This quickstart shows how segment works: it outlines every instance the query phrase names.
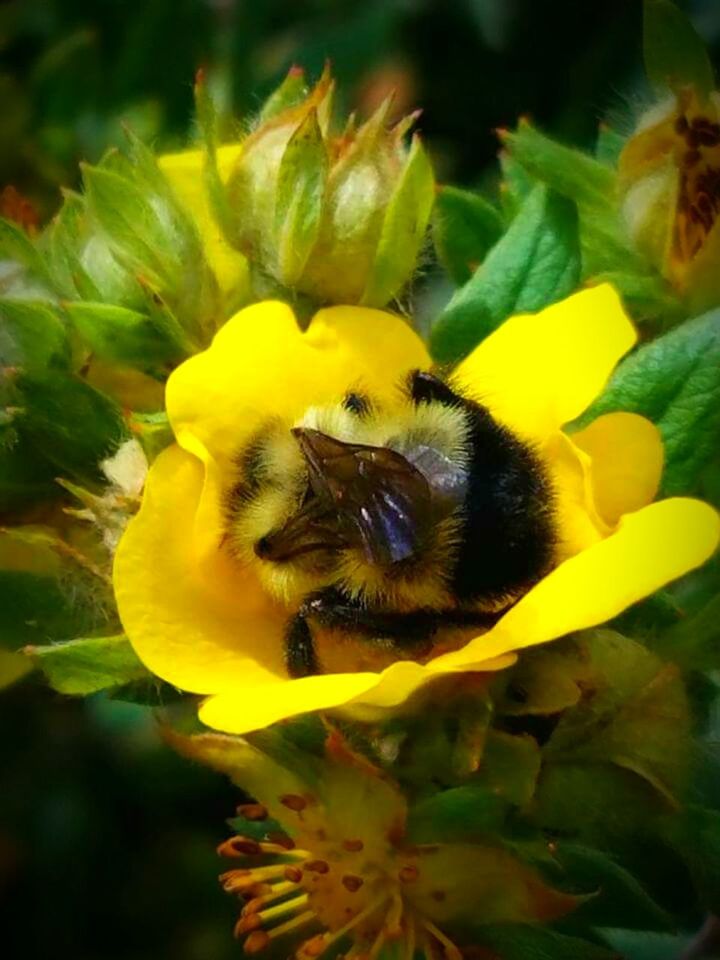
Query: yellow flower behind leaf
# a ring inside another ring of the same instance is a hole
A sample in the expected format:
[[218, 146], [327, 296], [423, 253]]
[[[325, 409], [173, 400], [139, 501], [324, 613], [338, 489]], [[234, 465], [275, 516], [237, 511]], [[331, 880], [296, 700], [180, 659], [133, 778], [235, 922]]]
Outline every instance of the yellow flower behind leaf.
[[283, 659], [284, 634], [294, 609], [266, 592], [256, 562], [239, 560], [228, 544], [226, 504], [236, 476], [238, 458], [261, 426], [271, 421], [287, 432], [311, 408], [339, 402], [349, 389], [359, 389], [389, 409], [397, 402], [398, 386], [410, 371], [432, 364], [423, 344], [404, 322], [392, 315], [358, 307], [334, 307], [319, 312], [302, 334], [289, 307], [277, 302], [261, 303], [239, 312], [217, 335], [211, 348], [179, 366], [168, 382], [167, 409], [178, 442], [152, 464], [142, 509], [129, 526], [116, 555], [115, 582], [120, 618], [139, 656], [153, 672], [182, 689], [207, 696], [199, 714], [207, 725], [232, 733], [245, 732], [309, 710], [341, 708], [363, 717], [400, 704], [434, 678], [451, 672], [500, 670], [513, 662], [517, 651], [605, 621], [706, 560], [717, 547], [720, 525], [715, 510], [695, 500], [677, 498], [652, 504], [662, 467], [661, 443], [654, 427], [638, 416], [614, 413], [571, 436], [562, 427], [577, 418], [600, 393], [617, 362], [633, 345], [637, 336], [613, 289], [604, 285], [580, 293], [535, 315], [514, 316], [481, 344], [455, 371], [453, 385], [465, 395], [480, 400], [497, 420], [533, 446], [554, 485], [559, 539], [553, 569], [484, 633], [423, 663], [405, 659], [377, 669], [343, 663], [342, 647], [335, 651], [335, 671], [290, 680]]

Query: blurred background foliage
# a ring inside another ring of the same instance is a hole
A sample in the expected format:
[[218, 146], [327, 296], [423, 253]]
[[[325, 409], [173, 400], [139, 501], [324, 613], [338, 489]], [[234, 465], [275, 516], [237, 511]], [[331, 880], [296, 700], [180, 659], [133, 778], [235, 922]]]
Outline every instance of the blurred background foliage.
[[[96, 163], [107, 146], [120, 141], [122, 121], [159, 150], [174, 150], [192, 141], [192, 79], [199, 65], [208, 68], [215, 93], [227, 116], [251, 117], [293, 62], [317, 77], [326, 58], [332, 60], [343, 108], [368, 111], [395, 87], [397, 114], [422, 106], [420, 128], [441, 181], [478, 186], [496, 179], [497, 127], [514, 126], [519, 115], [529, 115], [546, 132], [580, 146], [592, 146], [600, 119], [610, 117], [621, 130], [629, 130], [648, 97], [641, 78], [641, 0], [608, 0], [592, 4], [563, 0], [307, 0], [151, 0], [133, 5], [122, 0], [7, 0], [0, 4], [0, 190], [11, 185], [29, 199], [41, 224], [59, 207], [61, 186], [77, 186], [81, 159]], [[79, 960], [162, 960], [222, 960], [240, 954], [230, 935], [234, 907], [213, 882], [220, 865], [213, 850], [239, 797], [220, 777], [176, 757], [162, 744], [147, 709], [97, 696], [81, 702], [53, 695], [34, 675], [0, 697], [3, 767], [0, 795], [0, 896], [5, 908], [2, 954], [27, 959], [68, 954]], [[720, 2], [696, 0], [688, 7], [715, 60], [720, 52]], [[681, 942], [671, 936], [646, 940], [647, 960], [676, 955]], [[646, 949], [634, 933], [633, 957]], [[618, 932], [616, 946], [622, 950], [628, 935]]]

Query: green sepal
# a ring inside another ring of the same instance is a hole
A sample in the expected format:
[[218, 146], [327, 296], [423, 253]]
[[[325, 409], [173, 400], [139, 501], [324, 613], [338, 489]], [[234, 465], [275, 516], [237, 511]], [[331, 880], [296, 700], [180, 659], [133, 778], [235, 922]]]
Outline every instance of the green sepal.
[[131, 415], [129, 423], [130, 430], [140, 443], [150, 463], [155, 459], [160, 452], [174, 442], [174, 436], [166, 411], [159, 411], [152, 413], [136, 413]]
[[288, 141], [279, 169], [275, 194], [274, 225], [275, 238], [274, 243], [277, 253], [277, 275], [283, 284], [292, 287], [300, 278], [317, 239], [323, 212], [329, 165], [327, 150], [318, 121], [317, 110], [312, 108]]
[[[538, 182], [507, 149], [502, 149], [499, 154], [499, 160], [502, 177], [500, 185], [500, 201], [505, 221], [508, 225], [515, 216], [530, 192]], [[503, 130], [501, 137], [507, 136]]]
[[441, 791], [415, 804], [408, 812], [406, 829], [409, 842], [423, 844], [427, 843], [472, 841], [496, 836], [503, 826], [507, 813], [507, 802], [483, 785], [467, 785]]
[[382, 307], [395, 297], [413, 273], [433, 206], [435, 189], [432, 166], [419, 138], [414, 135], [405, 166], [389, 200], [385, 211], [374, 260], [361, 301], [364, 306]]
[[670, 89], [675, 90], [684, 86], [693, 86], [702, 97], [706, 97], [714, 88], [714, 78], [712, 64], [703, 43], [686, 14], [672, 0], [644, 0], [643, 33], [643, 49], [646, 73], [650, 83], [662, 93]]
[[683, 324], [637, 350], [622, 362], [613, 375], [605, 391], [582, 418], [583, 425], [606, 413], [620, 410], [641, 414], [654, 422], [662, 433], [666, 460], [661, 489], [664, 495], [686, 494], [696, 488], [701, 472], [717, 449], [720, 436], [720, 311], [716, 310]]
[[433, 239], [439, 258], [453, 281], [458, 287], [468, 281], [473, 273], [482, 262], [490, 249], [499, 239], [503, 231], [503, 220], [498, 210], [480, 194], [450, 186], [443, 186], [437, 192], [433, 217]]
[[44, 674], [53, 689], [63, 694], [87, 695], [140, 680], [151, 676], [135, 653], [127, 637], [122, 635], [74, 639], [69, 641], [45, 646], [27, 646], [24, 651]]
[[0, 217], [0, 259], [12, 260], [22, 265], [34, 277], [51, 291], [55, 289], [53, 282], [40, 251], [23, 229], [11, 221]]
[[696, 615], [684, 618], [655, 638], [653, 642], [653, 650], [665, 658], [677, 663], [685, 669], [704, 670], [720, 670], [720, 595], [715, 595]]
[[117, 364], [130, 366], [156, 376], [166, 374], [170, 366], [185, 358], [187, 354], [145, 315], [121, 306], [90, 302], [65, 303], [64, 309], [79, 336], [97, 357]]
[[59, 318], [57, 309], [45, 303], [26, 300], [0, 299], [0, 367], [18, 368], [26, 372], [40, 373], [47, 369], [69, 369], [71, 361], [71, 351], [65, 326]]
[[266, 99], [260, 112], [259, 121], [263, 123], [273, 118], [287, 109], [298, 104], [305, 99], [309, 91], [303, 70], [297, 67], [293, 66], [280, 84]]
[[620, 155], [628, 139], [622, 135], [605, 123], [600, 123], [595, 149], [595, 159], [611, 169], [615, 170], [617, 166]]
[[219, 121], [216, 107], [204, 73], [201, 69], [196, 75], [194, 90], [194, 99], [197, 123], [205, 150], [205, 161], [203, 169], [203, 179], [212, 213], [226, 240], [232, 245], [237, 233], [237, 216], [243, 215], [241, 210], [234, 214], [228, 200], [227, 193], [219, 171], [217, 153], [219, 138]]
[[513, 313], [536, 311], [570, 294], [578, 284], [581, 266], [576, 207], [572, 202], [538, 184], [529, 195], [506, 233], [490, 251], [481, 267], [466, 284], [457, 291], [433, 328], [431, 334], [431, 353], [440, 362], [459, 361]]

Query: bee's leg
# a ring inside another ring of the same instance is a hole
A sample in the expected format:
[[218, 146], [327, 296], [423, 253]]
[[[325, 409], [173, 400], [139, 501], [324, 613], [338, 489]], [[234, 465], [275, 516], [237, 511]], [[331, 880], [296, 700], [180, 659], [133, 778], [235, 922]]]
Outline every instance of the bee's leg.
[[293, 679], [322, 673], [317, 657], [312, 633], [306, 616], [302, 610], [291, 619], [287, 627], [285, 637], [285, 662], [288, 673]]
[[436, 402], [446, 406], [458, 406], [461, 402], [461, 398], [442, 380], [427, 371], [415, 370], [410, 374], [408, 385], [411, 398], [415, 404]]

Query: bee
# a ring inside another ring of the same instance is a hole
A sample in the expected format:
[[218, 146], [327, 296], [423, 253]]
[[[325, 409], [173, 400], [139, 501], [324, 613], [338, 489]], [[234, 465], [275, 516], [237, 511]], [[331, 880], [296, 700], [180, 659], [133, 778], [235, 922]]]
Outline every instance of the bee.
[[361, 392], [349, 392], [338, 405], [310, 408], [293, 427], [269, 420], [243, 450], [237, 460], [238, 474], [226, 500], [227, 537], [235, 556], [254, 563], [265, 588], [292, 611], [285, 633], [285, 661], [290, 676], [301, 677], [324, 672], [316, 647], [316, 633], [325, 629], [382, 645], [395, 657], [423, 658], [433, 651], [448, 631], [488, 629], [552, 564], [557, 539], [552, 485], [534, 449], [496, 421], [485, 406], [466, 397], [436, 375], [418, 370], [409, 375], [392, 410], [384, 410]]

